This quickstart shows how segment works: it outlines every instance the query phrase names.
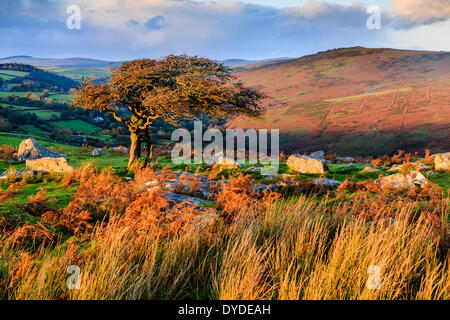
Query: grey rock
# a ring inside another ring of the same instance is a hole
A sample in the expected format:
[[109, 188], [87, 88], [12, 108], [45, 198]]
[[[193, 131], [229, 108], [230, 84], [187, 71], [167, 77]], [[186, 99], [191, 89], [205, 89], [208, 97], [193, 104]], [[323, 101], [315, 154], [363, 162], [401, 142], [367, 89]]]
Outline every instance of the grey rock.
[[450, 171], [450, 152], [446, 152], [448, 153], [434, 154], [435, 169], [441, 171]]
[[344, 163], [353, 163], [355, 160], [355, 158], [353, 157], [337, 157], [337, 160]]
[[296, 172], [310, 174], [320, 174], [324, 172], [326, 168], [326, 162], [324, 159], [316, 157], [303, 155], [292, 155], [287, 159], [287, 164], [289, 168]]
[[17, 156], [19, 161], [32, 160], [43, 158], [62, 158], [60, 157], [66, 158], [67, 156], [65, 154], [54, 151], [42, 146], [38, 144], [34, 138], [30, 138], [22, 141], [19, 146], [18, 154]]
[[41, 171], [55, 173], [67, 173], [73, 171], [73, 167], [69, 166], [67, 162], [66, 158], [62, 157], [60, 158], [42, 158], [34, 160], [26, 160], [26, 166], [27, 170], [34, 171]]
[[312, 157], [315, 157], [323, 159], [325, 155], [325, 152], [321, 150], [319, 151], [317, 151], [311, 154]]
[[104, 153], [103, 149], [99, 148], [95, 148], [92, 152], [91, 155], [94, 156], [98, 156], [105, 155], [105, 151]]
[[407, 189], [411, 189], [417, 186], [423, 187], [428, 182], [426, 178], [418, 171], [413, 171], [409, 172], [404, 172], [384, 177], [378, 180], [383, 188], [384, 187], [398, 188]]
[[366, 167], [360, 172], [363, 173], [369, 173], [380, 172], [380, 170], [372, 167]]
[[202, 206], [210, 203], [209, 201], [203, 200], [199, 198], [194, 197], [181, 194], [173, 193], [167, 193], [163, 196], [170, 202], [174, 202], [172, 203], [177, 204], [182, 203], [186, 201], [186, 204], [191, 205]]
[[314, 179], [312, 182], [312, 184], [316, 185], [332, 187], [336, 187], [341, 185], [342, 183], [339, 181], [331, 179], [323, 178], [317, 178], [319, 179]]

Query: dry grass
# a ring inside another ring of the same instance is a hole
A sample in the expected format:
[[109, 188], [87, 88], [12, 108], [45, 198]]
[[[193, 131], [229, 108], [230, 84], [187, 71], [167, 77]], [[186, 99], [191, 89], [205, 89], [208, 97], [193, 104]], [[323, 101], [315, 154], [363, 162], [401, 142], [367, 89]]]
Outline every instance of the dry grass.
[[[359, 206], [347, 201], [338, 202], [331, 206], [303, 195], [299, 200], [277, 201], [262, 211], [255, 212], [243, 211], [227, 224], [213, 209], [194, 214], [176, 225], [177, 232], [167, 233], [162, 224], [169, 226], [180, 219], [157, 220], [164, 206], [164, 200], [144, 202], [144, 211], [134, 210], [141, 205], [133, 202], [125, 215], [113, 215], [107, 223], [97, 224], [91, 232], [70, 239], [56, 248], [40, 245], [34, 248], [18, 246], [19, 236], [13, 236], [4, 242], [0, 254], [0, 261], [9, 268], [7, 273], [3, 272], [1, 279], [3, 297], [9, 299], [275, 299], [450, 299], [449, 251], [443, 251], [444, 233], [436, 229], [426, 216], [415, 217], [413, 203], [395, 209], [395, 222], [382, 216], [369, 220], [358, 217]], [[80, 290], [69, 290], [66, 284], [68, 276], [65, 271], [73, 264], [81, 268]], [[370, 289], [366, 286], [369, 276], [370, 266], [377, 266], [381, 272], [379, 289]], [[37, 225], [36, 230], [18, 229], [13, 233], [44, 237], [44, 230]], [[147, 197], [160, 197], [154, 192]], [[447, 212], [442, 221], [448, 221]]]

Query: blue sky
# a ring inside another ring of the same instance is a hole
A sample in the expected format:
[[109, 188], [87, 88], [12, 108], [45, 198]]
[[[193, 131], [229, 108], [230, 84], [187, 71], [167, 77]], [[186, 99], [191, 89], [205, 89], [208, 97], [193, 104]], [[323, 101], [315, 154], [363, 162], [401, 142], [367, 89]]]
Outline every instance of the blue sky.
[[[251, 60], [280, 57], [296, 57], [334, 48], [357, 46], [450, 51], [450, 0], [277, 0], [209, 1], [191, 0], [0, 0], [0, 57], [16, 55], [29, 55], [37, 57], [90, 57], [111, 60], [125, 60], [144, 57], [158, 57], [172, 53], [184, 53], [211, 57], [217, 59], [242, 58]], [[81, 11], [81, 30], [71, 30], [66, 27], [67, 6], [77, 4]], [[381, 28], [373, 30], [367, 29], [367, 21], [370, 16], [367, 12], [368, 5], [378, 5], [381, 11]]]
[[[261, 5], [277, 7], [277, 8], [296, 7], [303, 5], [308, 1], [306, 0], [245, 0], [241, 2], [253, 4], [257, 4]], [[391, 0], [358, 0], [354, 1], [350, 0], [331, 0], [327, 2], [338, 4], [347, 5], [353, 3], [362, 3], [367, 5], [367, 6], [371, 5], [376, 4], [386, 9], [390, 9]], [[198, 0], [198, 2], [202, 2], [202, 0]]]

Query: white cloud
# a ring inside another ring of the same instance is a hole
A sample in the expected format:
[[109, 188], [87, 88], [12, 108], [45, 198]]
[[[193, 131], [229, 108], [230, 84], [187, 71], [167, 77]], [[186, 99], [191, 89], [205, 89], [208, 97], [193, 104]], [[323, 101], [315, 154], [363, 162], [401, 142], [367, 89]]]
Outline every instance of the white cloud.
[[407, 23], [416, 24], [423, 24], [432, 23], [437, 21], [449, 19], [450, 17], [450, 0], [392, 0], [391, 6], [394, 14]]
[[[446, 34], [437, 27], [418, 29], [403, 25], [401, 30], [394, 29], [396, 25], [391, 12], [382, 12], [382, 30], [372, 31], [366, 28], [367, 13], [365, 4], [346, 5], [314, 0], [309, 0], [297, 8], [278, 8], [232, 1], [228, 1], [154, 0], [77, 0], [82, 9], [81, 30], [67, 30], [65, 22], [67, 15], [65, 9], [73, 1], [32, 0], [32, 5], [27, 5], [30, 0], [0, 0], [0, 56], [23, 54], [46, 56], [89, 56], [110, 59], [128, 59], [142, 57], [156, 57], [172, 53], [185, 53], [202, 55], [220, 59], [231, 58], [257, 59], [284, 56], [299, 56], [333, 48], [360, 45], [370, 47], [412, 45], [416, 36], [424, 48], [436, 48], [438, 41], [447, 45], [442, 39]], [[399, 6], [396, 13], [411, 17], [408, 7]], [[393, 4], [400, 5], [402, 0], [393, 0]], [[434, 33], [427, 37], [427, 32]]]
[[386, 40], [386, 44], [391, 47], [409, 49], [421, 49], [433, 51], [450, 51], [450, 44], [449, 40], [450, 28], [450, 20], [445, 21], [427, 25], [422, 25], [406, 30], [391, 30], [391, 32], [387, 33], [388, 37]]

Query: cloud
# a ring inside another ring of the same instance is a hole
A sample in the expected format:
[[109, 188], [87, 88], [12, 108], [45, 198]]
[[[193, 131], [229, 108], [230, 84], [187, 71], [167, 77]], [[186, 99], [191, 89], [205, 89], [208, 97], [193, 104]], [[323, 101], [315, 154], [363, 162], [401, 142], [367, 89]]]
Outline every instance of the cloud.
[[144, 25], [147, 29], [152, 30], [158, 30], [163, 28], [163, 25], [166, 20], [164, 16], [160, 16], [160, 15], [147, 20], [147, 21]]
[[[195, 54], [219, 59], [234, 58], [257, 59], [286, 56], [295, 57], [333, 48], [361, 45], [371, 47], [385, 46], [395, 23], [395, 17], [389, 12], [382, 12], [382, 30], [368, 30], [366, 23], [368, 17], [367, 8], [363, 4], [342, 5], [321, 1], [310, 0], [296, 8], [279, 8], [234, 1], [150, 0], [77, 0], [81, 8], [81, 30], [70, 30], [66, 29], [67, 7], [74, 3], [70, 0], [0, 0], [0, 56], [24, 54], [38, 56], [86, 56], [118, 60], [146, 57], [157, 57], [173, 53]], [[401, 29], [408, 31], [409, 27]]]
[[394, 14], [405, 23], [417, 25], [418, 24], [428, 24], [448, 19], [450, 18], [450, 0], [392, 0], [391, 4]]

